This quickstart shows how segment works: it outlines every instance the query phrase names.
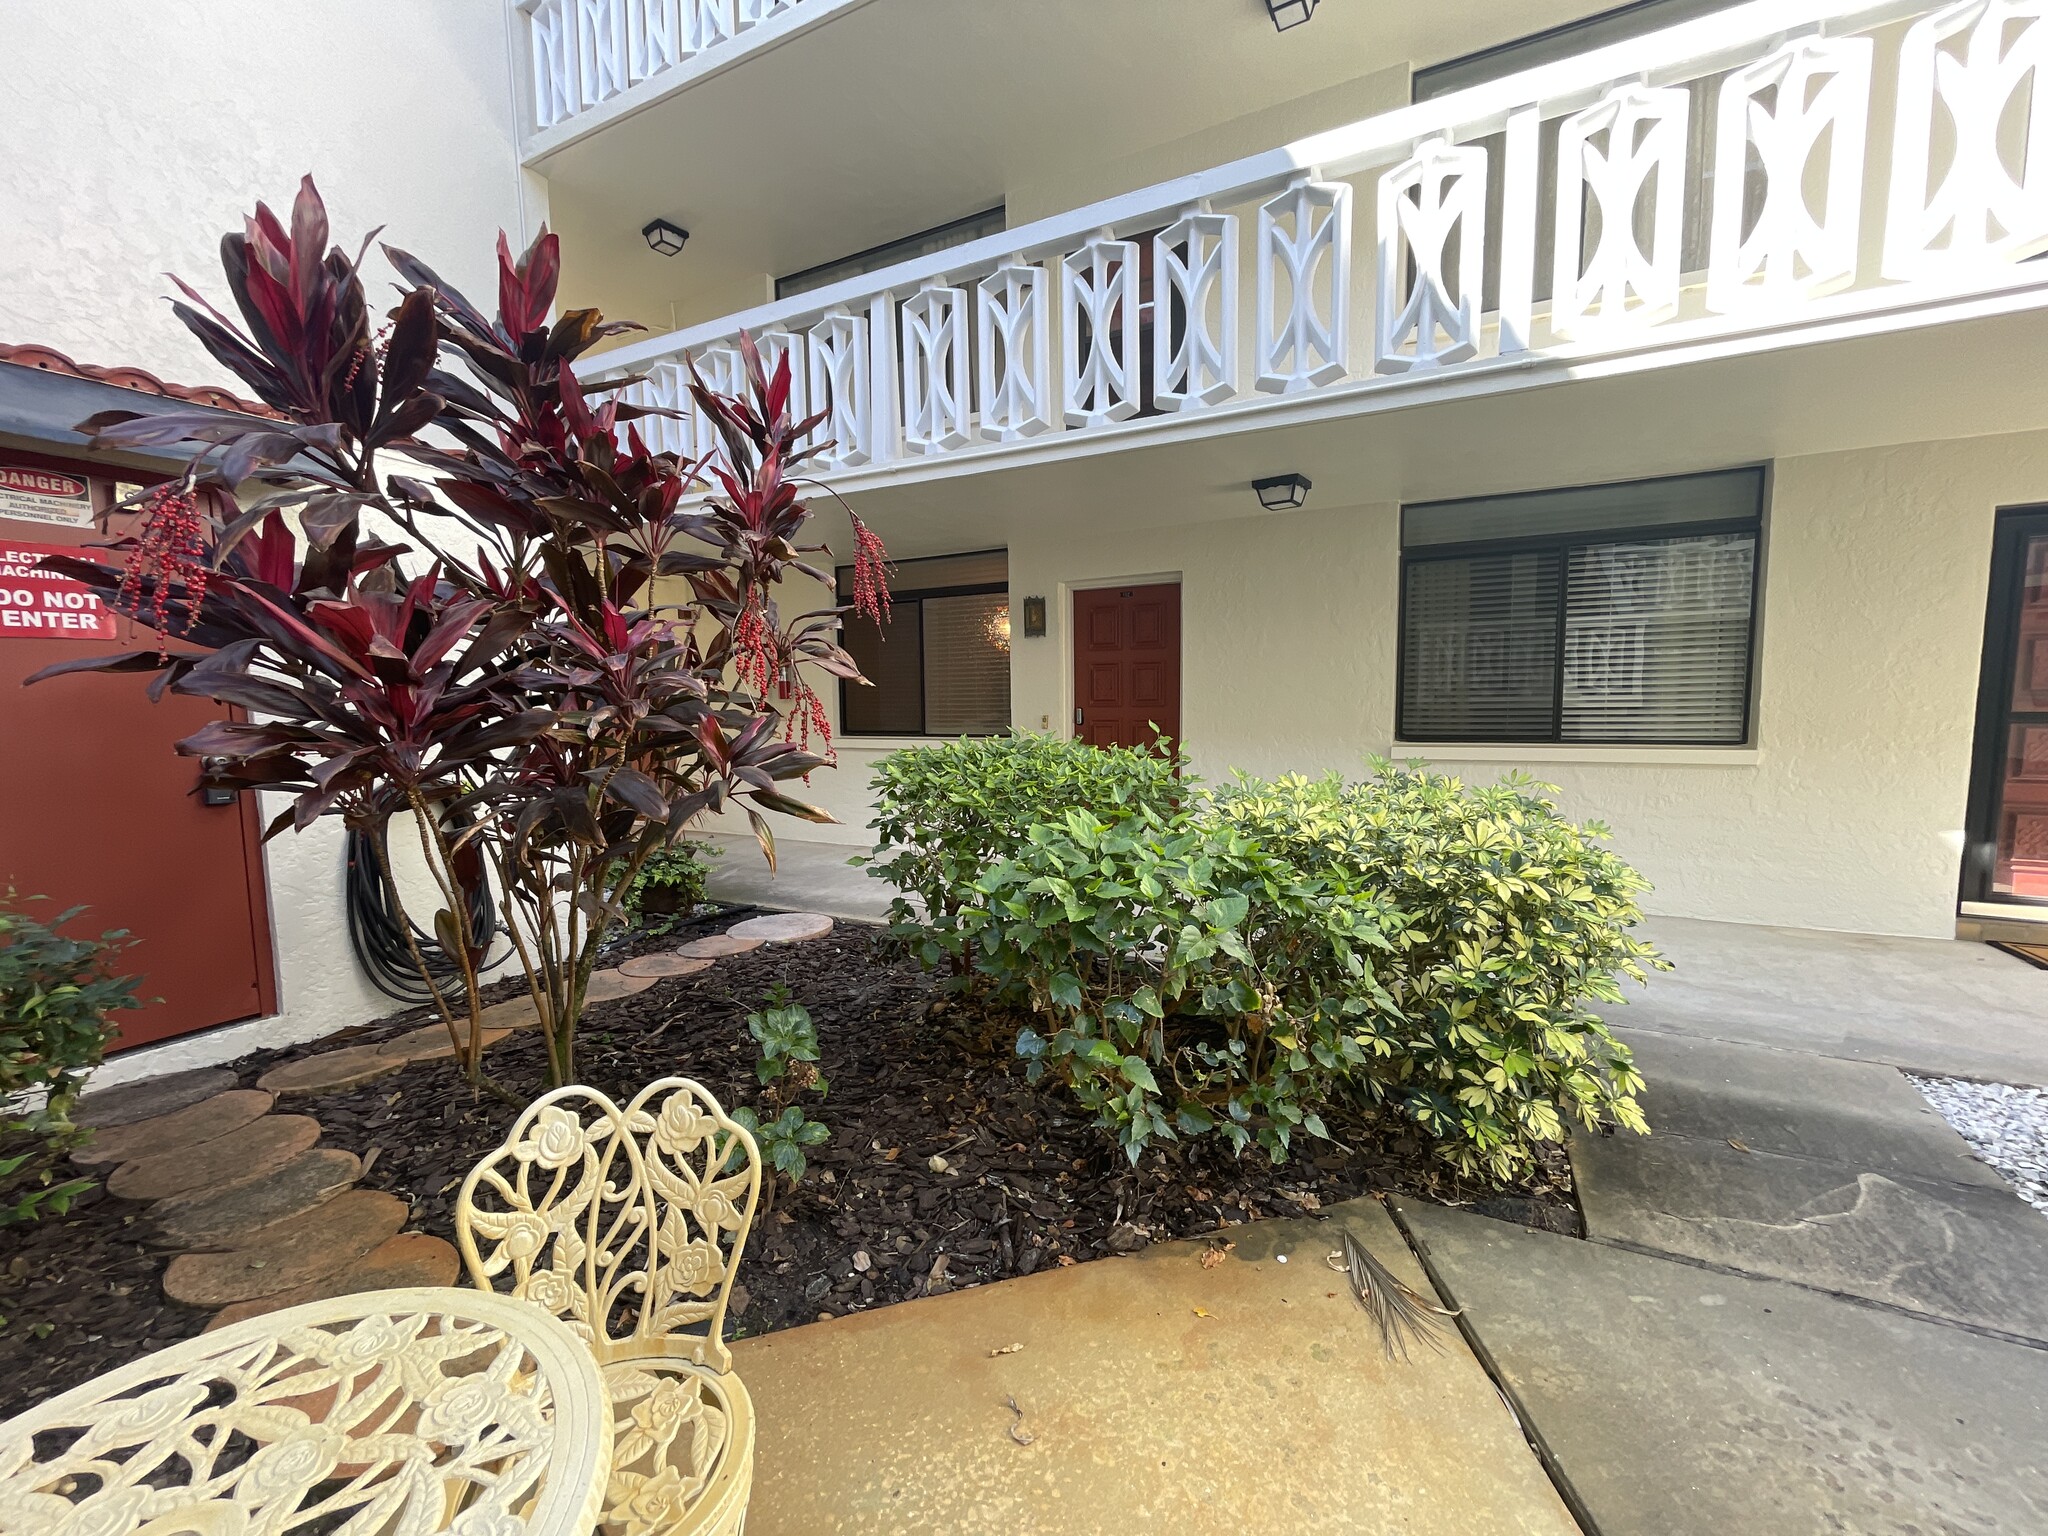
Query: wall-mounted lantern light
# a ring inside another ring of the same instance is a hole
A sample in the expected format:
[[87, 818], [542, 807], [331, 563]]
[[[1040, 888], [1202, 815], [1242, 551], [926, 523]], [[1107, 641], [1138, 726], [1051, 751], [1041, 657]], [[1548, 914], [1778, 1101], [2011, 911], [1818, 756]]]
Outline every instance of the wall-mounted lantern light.
[[657, 218], [643, 227], [642, 233], [650, 249], [660, 255], [673, 257], [682, 251], [689, 237], [689, 232], [665, 220]]
[[1023, 632], [1026, 638], [1036, 638], [1045, 636], [1047, 623], [1047, 610], [1046, 599], [1040, 595], [1023, 598], [1022, 608]]
[[1277, 29], [1284, 31], [1310, 20], [1319, 0], [1265, 0], [1267, 9]]
[[1310, 481], [1298, 472], [1286, 475], [1258, 480], [1251, 483], [1262, 508], [1268, 511], [1276, 511], [1297, 509], [1304, 505], [1307, 493], [1312, 487]]

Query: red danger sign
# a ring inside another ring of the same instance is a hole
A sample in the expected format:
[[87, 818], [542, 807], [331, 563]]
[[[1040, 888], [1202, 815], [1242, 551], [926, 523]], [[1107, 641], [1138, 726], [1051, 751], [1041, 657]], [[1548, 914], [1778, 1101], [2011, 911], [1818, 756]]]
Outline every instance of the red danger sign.
[[78, 548], [12, 542], [0, 537], [0, 638], [31, 638], [110, 641], [118, 638], [117, 617], [103, 606], [97, 594], [81, 582], [38, 567], [42, 556], [67, 555], [91, 558], [87, 551]]
[[91, 526], [94, 514], [89, 484], [83, 477], [22, 465], [0, 465], [0, 518], [76, 526]]

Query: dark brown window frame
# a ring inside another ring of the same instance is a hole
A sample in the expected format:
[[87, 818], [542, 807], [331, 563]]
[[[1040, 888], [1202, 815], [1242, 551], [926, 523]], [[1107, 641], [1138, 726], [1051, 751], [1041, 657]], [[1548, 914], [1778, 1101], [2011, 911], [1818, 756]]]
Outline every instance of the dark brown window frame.
[[[1592, 494], [1617, 488], [1746, 472], [1758, 475], [1756, 511], [1753, 515], [1679, 523], [1616, 526], [1585, 531], [1407, 546], [1401, 549], [1396, 642], [1395, 739], [1402, 744], [1439, 745], [1557, 746], [1613, 749], [1658, 748], [1739, 749], [1753, 744], [1766, 527], [1771, 479], [1769, 465], [1746, 465], [1722, 470], [1557, 488], [1547, 487], [1512, 495], [1403, 504], [1403, 526], [1408, 512], [1474, 500], [1503, 501], [1584, 491]], [[1563, 735], [1564, 636], [1570, 613], [1567, 582], [1572, 550], [1603, 545], [1701, 536], [1746, 531], [1754, 537], [1740, 732], [1736, 739], [1664, 738], [1588, 739]], [[1414, 565], [1492, 554], [1546, 551], [1556, 551], [1560, 558], [1556, 611], [1557, 633], [1549, 734], [1459, 735], [1411, 735], [1407, 723], [1409, 570]]]
[[[892, 624], [895, 611], [914, 603], [920, 605], [916, 641], [922, 648], [922, 602], [927, 599], [1000, 594], [1009, 598], [1008, 580], [1000, 583], [987, 582], [925, 587], [891, 585]], [[839, 679], [839, 736], [843, 739], [953, 739], [954, 732], [941, 736], [928, 730], [929, 706], [928, 678], [920, 665], [919, 680], [919, 726], [918, 730], [862, 731], [847, 727], [847, 700], [850, 683]], [[854, 567], [841, 564], [834, 569], [836, 600], [842, 604], [849, 603]], [[934, 560], [952, 560], [1008, 553], [1005, 548], [992, 548], [926, 558]], [[896, 565], [898, 572], [917, 566], [923, 561], [911, 558]], [[1008, 734], [1008, 729], [972, 734], [985, 737]]]

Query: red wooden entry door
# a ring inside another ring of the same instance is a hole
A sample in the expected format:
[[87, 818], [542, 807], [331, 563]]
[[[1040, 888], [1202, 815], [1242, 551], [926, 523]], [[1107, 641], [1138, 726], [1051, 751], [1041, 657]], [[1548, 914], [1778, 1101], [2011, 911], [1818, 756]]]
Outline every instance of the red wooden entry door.
[[[123, 620], [118, 640], [64, 639], [0, 630], [0, 887], [51, 898], [27, 909], [41, 919], [80, 903], [90, 909], [66, 931], [82, 935], [123, 927], [141, 941], [121, 962], [142, 979], [138, 995], [163, 1001], [118, 1017], [117, 1050], [275, 1011], [275, 993], [256, 810], [247, 794], [224, 806], [206, 806], [195, 792], [199, 763], [175, 753], [173, 743], [221, 713], [211, 701], [168, 694], [156, 705], [146, 698], [147, 676], [86, 674], [57, 678], [24, 689], [22, 680], [45, 665], [92, 651], [141, 648], [154, 638]], [[23, 545], [79, 545], [101, 537], [96, 530], [0, 519], [0, 554]]]
[[1082, 590], [1075, 594], [1076, 739], [1098, 746], [1139, 746], [1163, 737], [1180, 740], [1180, 588], [1176, 583], [1131, 587]]

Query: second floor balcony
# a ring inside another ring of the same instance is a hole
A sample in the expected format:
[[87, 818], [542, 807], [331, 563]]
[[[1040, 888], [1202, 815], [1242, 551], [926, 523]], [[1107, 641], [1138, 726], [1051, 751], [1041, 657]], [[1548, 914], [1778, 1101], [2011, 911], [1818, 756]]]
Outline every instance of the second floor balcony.
[[843, 487], [1299, 421], [1306, 412], [1360, 416], [1463, 393], [1516, 391], [1592, 374], [2036, 313], [2048, 306], [2048, 230], [2048, 19], [2027, 0], [1950, 3], [1760, 0], [784, 300], [620, 348], [593, 360], [593, 377], [637, 376], [629, 397], [683, 412], [652, 427], [668, 449], [710, 452], [714, 437], [688, 416], [688, 369], [721, 390], [736, 386], [742, 330], [773, 360], [788, 355], [803, 409], [821, 412], [822, 468]]

